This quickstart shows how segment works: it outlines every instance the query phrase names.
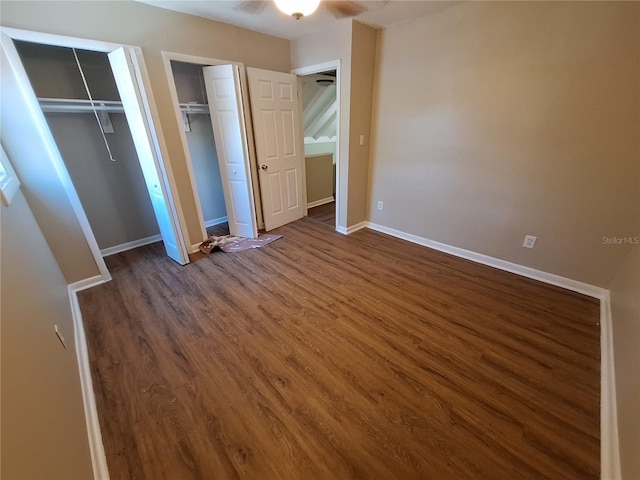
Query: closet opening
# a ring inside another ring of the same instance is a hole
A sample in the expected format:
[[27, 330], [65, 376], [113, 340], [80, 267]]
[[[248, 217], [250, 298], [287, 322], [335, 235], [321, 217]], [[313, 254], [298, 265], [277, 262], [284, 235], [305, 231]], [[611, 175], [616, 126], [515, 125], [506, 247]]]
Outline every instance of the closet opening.
[[130, 49], [120, 48], [108, 53], [65, 46], [57, 46], [13, 39], [13, 42], [29, 82], [36, 96], [87, 220], [102, 257], [162, 240], [168, 255], [182, 265], [188, 261], [179, 229], [171, 215], [171, 203], [167, 199], [167, 187], [159, 165], [162, 160], [151, 139], [156, 133], [148, 113], [149, 105], [142, 91], [141, 68]]
[[262, 208], [255, 156], [255, 148], [245, 69], [243, 63], [169, 52], [162, 52], [170, 93], [173, 103], [191, 184], [201, 231], [199, 238], [191, 238], [190, 253], [198, 251], [199, 244], [209, 236], [226, 234], [251, 238], [257, 237], [259, 229], [263, 229]]
[[207, 236], [218, 235], [229, 235], [229, 230], [227, 208], [225, 201], [220, 169], [208, 102], [202, 65], [174, 60], [170, 60], [170, 65], [181, 116], [181, 128], [184, 133], [195, 184], [194, 189], [197, 194], [197, 204]]

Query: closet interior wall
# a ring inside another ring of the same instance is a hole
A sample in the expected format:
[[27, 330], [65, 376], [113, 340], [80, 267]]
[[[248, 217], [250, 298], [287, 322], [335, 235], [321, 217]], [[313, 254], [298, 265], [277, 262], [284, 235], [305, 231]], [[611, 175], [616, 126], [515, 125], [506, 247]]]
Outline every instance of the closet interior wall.
[[[187, 114], [189, 128], [185, 132], [200, 204], [202, 209], [205, 227], [227, 222], [227, 215], [221, 178], [210, 115], [206, 113], [197, 114]], [[189, 104], [206, 105], [207, 101], [202, 66], [178, 61], [170, 61], [177, 92], [178, 100], [181, 105]]]
[[[94, 113], [90, 111], [71, 110], [67, 112], [43, 112], [47, 121], [86, 214], [100, 249], [116, 249], [132, 242], [139, 244], [160, 240], [159, 230], [126, 118], [124, 112], [108, 113], [114, 132], [105, 134], [115, 162], [111, 160]], [[72, 49], [60, 47], [15, 41], [16, 47], [37, 97], [74, 100], [89, 100]], [[108, 58], [106, 53], [75, 49], [93, 99], [121, 102]]]

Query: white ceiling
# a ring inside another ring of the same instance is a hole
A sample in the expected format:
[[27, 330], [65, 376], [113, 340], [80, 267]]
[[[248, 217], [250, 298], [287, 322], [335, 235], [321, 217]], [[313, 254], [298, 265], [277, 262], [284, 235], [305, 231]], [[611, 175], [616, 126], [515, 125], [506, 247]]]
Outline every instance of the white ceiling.
[[[281, 13], [276, 7], [272, 0], [252, 0], [248, 1], [234, 0], [135, 0], [151, 5], [206, 18], [238, 26], [282, 38], [293, 39], [309, 33], [323, 30], [341, 21], [348, 21], [348, 19], [336, 19], [332, 13], [322, 6], [312, 15], [296, 20]], [[354, 18], [359, 21], [377, 28], [382, 28], [401, 23], [405, 23], [419, 17], [431, 14], [459, 3], [455, 1], [395, 0], [384, 1], [370, 0], [361, 0], [357, 2], [367, 10]], [[248, 13], [245, 9], [256, 9], [257, 13]]]

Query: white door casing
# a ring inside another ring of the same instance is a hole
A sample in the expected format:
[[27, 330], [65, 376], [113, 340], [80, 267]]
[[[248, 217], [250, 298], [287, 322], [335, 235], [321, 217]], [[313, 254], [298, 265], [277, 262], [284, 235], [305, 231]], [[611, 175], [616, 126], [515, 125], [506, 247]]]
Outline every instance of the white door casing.
[[237, 65], [217, 65], [203, 68], [204, 78], [219, 164], [227, 212], [230, 234], [250, 238], [257, 238], [257, 225], [251, 177], [249, 156], [241, 94], [239, 69]]
[[265, 227], [268, 231], [303, 217], [305, 208], [303, 167], [304, 159], [297, 82], [295, 75], [247, 67], [251, 107], [252, 111]]
[[188, 258], [178, 242], [178, 236], [177, 219], [173, 217], [167, 204], [165, 188], [160, 170], [158, 154], [154, 146], [154, 141], [152, 137], [152, 127], [145, 113], [143, 102], [134, 67], [128, 52], [125, 48], [119, 48], [108, 55], [130, 129], [145, 181], [167, 254], [170, 258], [183, 265], [188, 263]]

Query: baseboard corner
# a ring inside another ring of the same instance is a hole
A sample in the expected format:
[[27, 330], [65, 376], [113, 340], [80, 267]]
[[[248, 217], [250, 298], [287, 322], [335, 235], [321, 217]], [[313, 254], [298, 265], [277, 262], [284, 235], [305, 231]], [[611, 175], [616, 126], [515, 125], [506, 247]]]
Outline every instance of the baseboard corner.
[[68, 285], [68, 289], [70, 293], [76, 293], [83, 290], [108, 282], [112, 279], [110, 274], [108, 272], [104, 275], [97, 275], [78, 281], [72, 283]]
[[349, 235], [365, 228], [369, 228], [369, 222], [367, 221], [363, 221], [356, 224], [346, 228], [341, 226], [336, 227], [336, 231], [344, 235]]
[[601, 304], [600, 310], [601, 348], [601, 478], [609, 480], [622, 480], [621, 470], [619, 444], [615, 374], [613, 343], [612, 316], [609, 290], [600, 298]]

